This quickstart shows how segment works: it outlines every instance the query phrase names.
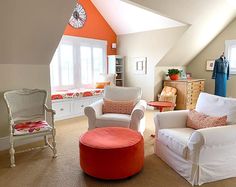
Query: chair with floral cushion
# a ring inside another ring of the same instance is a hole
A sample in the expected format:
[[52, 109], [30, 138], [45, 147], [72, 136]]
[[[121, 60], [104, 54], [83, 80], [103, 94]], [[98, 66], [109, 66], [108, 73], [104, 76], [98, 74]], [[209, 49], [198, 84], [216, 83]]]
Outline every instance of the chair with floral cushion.
[[[49, 147], [52, 149], [54, 159], [57, 155], [55, 137], [56, 131], [54, 125], [54, 119], [55, 111], [49, 109], [46, 105], [47, 92], [45, 90], [33, 89], [34, 90], [26, 89], [18, 90], [8, 91], [4, 93], [4, 98], [6, 102], [8, 110], [9, 117], [10, 147], [9, 151], [10, 155], [10, 166], [13, 167], [15, 166], [15, 154], [14, 143], [18, 140], [26, 138], [32, 138], [42, 136], [44, 137], [45, 145], [42, 147], [36, 147], [38, 148]], [[51, 126], [46, 121], [46, 112], [49, 112], [51, 117]], [[52, 144], [49, 143], [48, 138], [50, 134], [52, 137]], [[36, 148], [32, 148], [30, 149], [18, 152], [22, 152], [34, 149]]]

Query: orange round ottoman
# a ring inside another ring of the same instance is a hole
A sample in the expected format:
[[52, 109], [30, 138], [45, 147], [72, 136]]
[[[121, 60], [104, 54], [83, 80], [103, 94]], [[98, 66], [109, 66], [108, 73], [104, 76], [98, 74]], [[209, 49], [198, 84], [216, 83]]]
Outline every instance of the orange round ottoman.
[[97, 178], [104, 179], [119, 179], [126, 178], [133, 175], [137, 173], [142, 169], [144, 161], [144, 142], [143, 138], [141, 134], [133, 130], [127, 128], [113, 127], [107, 127], [103, 128], [98, 128], [91, 130], [87, 132], [81, 136], [79, 141], [80, 155], [80, 164], [83, 171], [89, 175]]

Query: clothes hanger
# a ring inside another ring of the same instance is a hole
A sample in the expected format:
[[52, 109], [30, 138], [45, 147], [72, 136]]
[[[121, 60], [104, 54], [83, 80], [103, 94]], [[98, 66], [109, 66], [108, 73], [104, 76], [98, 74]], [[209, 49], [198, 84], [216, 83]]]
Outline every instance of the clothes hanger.
[[221, 56], [220, 57], [220, 58], [225, 59], [224, 52], [223, 52]]

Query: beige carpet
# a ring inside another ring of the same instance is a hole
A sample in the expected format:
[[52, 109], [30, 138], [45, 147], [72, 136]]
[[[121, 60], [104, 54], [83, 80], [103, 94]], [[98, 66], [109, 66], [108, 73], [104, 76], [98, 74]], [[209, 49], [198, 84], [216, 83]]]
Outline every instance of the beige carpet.
[[[118, 187], [188, 187], [192, 186], [187, 182], [154, 154], [153, 150], [154, 138], [149, 137], [154, 131], [153, 112], [149, 111], [146, 114], [146, 130], [144, 135], [145, 141], [145, 161], [143, 170], [138, 174], [125, 180], [113, 181], [106, 181], [93, 178], [83, 173], [80, 168], [78, 154], [78, 139], [81, 134], [87, 130], [87, 119], [84, 117], [61, 121], [56, 123], [57, 131], [57, 138], [58, 156], [56, 159], [52, 159], [52, 153], [50, 149], [38, 150], [25, 153], [20, 153], [16, 155], [16, 167], [11, 169], [9, 166], [9, 158], [6, 151], [0, 153], [0, 187], [78, 187], [107, 187], [111, 186]], [[202, 185], [204, 187], [236, 187], [236, 178], [216, 182]], [[32, 144], [35, 145], [41, 143], [40, 142]]]

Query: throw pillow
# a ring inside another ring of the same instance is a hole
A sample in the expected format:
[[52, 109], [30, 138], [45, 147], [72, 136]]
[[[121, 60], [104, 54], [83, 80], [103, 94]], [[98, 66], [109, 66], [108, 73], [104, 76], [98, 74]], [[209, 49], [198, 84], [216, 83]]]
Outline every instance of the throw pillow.
[[103, 89], [105, 86], [110, 85], [110, 82], [96, 82], [96, 88], [99, 89]]
[[134, 101], [114, 101], [107, 99], [104, 98], [103, 101], [104, 99], [103, 109], [103, 113], [115, 113], [124, 114], [128, 114], [130, 115], [134, 107]]
[[227, 122], [227, 116], [218, 117], [214, 117], [201, 113], [200, 113], [195, 110], [190, 110], [188, 114], [187, 121], [187, 127], [194, 128], [192, 129], [197, 129], [213, 127], [221, 126], [225, 126]]

